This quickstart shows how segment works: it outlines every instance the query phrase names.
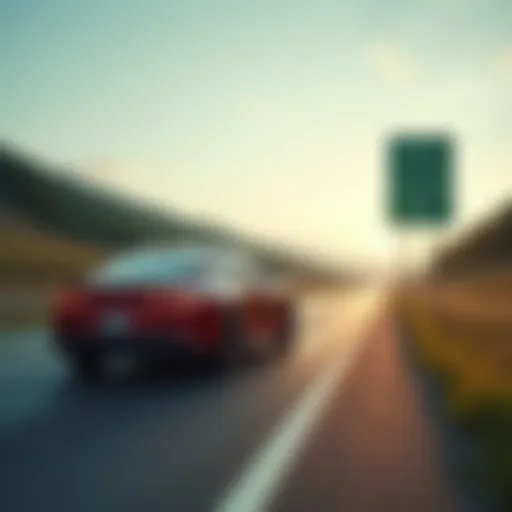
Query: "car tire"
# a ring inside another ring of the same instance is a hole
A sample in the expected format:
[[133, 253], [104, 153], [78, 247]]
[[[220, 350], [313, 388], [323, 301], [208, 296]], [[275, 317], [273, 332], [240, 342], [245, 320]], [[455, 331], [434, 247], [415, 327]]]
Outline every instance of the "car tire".
[[293, 347], [296, 340], [297, 330], [297, 324], [295, 311], [292, 305], [286, 305], [280, 329], [277, 338], [277, 351], [279, 355], [288, 353]]
[[243, 367], [247, 361], [247, 348], [245, 342], [245, 332], [242, 320], [239, 314], [235, 311], [231, 311], [224, 314], [223, 325], [221, 339], [218, 349], [214, 357], [214, 367], [224, 373], [234, 373]]
[[73, 357], [75, 375], [83, 382], [88, 383], [96, 383], [100, 381], [103, 376], [103, 360], [98, 354], [82, 354]]

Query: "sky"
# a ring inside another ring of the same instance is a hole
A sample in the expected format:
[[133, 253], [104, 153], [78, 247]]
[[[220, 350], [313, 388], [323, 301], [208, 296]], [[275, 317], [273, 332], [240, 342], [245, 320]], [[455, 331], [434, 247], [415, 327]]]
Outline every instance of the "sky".
[[284, 241], [336, 260], [351, 262], [384, 262], [394, 257], [396, 239], [386, 222], [383, 200], [383, 156], [385, 136], [398, 129], [447, 129], [457, 137], [459, 169], [458, 215], [453, 231], [464, 228], [511, 196], [512, 177], [512, 3], [508, 0], [433, 0], [429, 2], [402, 0], [139, 0], [0, 0], [0, 136], [99, 182], [141, 196], [145, 200], [232, 225], [245, 231]]

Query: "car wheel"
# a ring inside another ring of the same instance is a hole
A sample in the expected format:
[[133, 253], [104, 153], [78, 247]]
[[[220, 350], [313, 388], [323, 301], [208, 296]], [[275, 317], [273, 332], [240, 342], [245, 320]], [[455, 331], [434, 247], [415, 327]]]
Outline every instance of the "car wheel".
[[276, 351], [278, 334], [274, 329], [266, 329], [259, 334], [252, 332], [247, 333], [248, 338], [247, 342], [249, 346], [249, 356], [250, 362], [254, 365], [261, 365], [266, 363], [273, 358]]
[[291, 305], [287, 305], [285, 310], [277, 338], [277, 350], [278, 354], [283, 354], [289, 352], [293, 346], [296, 339], [297, 330], [296, 327], [296, 318], [294, 309]]
[[247, 360], [248, 354], [243, 323], [240, 316], [234, 312], [225, 315], [222, 338], [219, 348], [214, 357], [214, 367], [224, 372], [232, 373], [243, 367]]
[[78, 356], [74, 356], [74, 367], [75, 373], [82, 382], [93, 383], [99, 381], [103, 376], [103, 360], [98, 354], [83, 354]]

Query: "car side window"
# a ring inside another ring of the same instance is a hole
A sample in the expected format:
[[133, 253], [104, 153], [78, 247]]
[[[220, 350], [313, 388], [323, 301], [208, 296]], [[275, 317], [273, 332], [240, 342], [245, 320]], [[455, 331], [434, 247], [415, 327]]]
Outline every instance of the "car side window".
[[243, 270], [245, 282], [247, 287], [254, 288], [258, 288], [261, 284], [263, 274], [259, 266], [255, 261], [251, 260], [244, 261], [244, 266]]
[[229, 295], [239, 293], [241, 286], [240, 280], [231, 261], [227, 258], [221, 258], [223, 257], [217, 259], [214, 266], [214, 270], [211, 275], [211, 284], [215, 290], [223, 294], [227, 294]]
[[246, 290], [257, 288], [260, 284], [262, 277], [259, 267], [252, 259], [237, 254], [221, 258], [218, 263], [216, 280], [217, 284], [216, 287], [222, 289], [223, 291], [242, 292]]
[[245, 260], [244, 260], [235, 256], [231, 262], [229, 271], [230, 271], [232, 278], [237, 284], [241, 290], [245, 289], [249, 284], [249, 277]]

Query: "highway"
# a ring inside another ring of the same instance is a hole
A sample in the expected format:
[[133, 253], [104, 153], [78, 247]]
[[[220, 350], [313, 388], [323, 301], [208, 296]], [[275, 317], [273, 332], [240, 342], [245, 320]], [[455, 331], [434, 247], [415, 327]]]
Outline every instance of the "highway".
[[0, 512], [171, 511], [183, 512], [346, 511], [400, 511], [457, 510], [457, 498], [435, 454], [431, 430], [406, 379], [405, 372], [386, 336], [389, 330], [383, 309], [385, 289], [372, 288], [305, 299], [301, 305], [301, 328], [295, 352], [264, 367], [247, 369], [227, 378], [196, 371], [138, 375], [89, 390], [75, 381], [51, 348], [49, 333], [42, 330], [0, 334]]

